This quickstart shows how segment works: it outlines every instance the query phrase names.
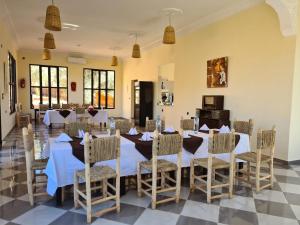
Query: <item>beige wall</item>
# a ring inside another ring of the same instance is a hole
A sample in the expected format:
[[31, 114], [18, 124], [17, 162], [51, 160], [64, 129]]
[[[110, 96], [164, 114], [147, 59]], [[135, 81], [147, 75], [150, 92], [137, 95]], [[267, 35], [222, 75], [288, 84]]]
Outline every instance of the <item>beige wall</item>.
[[[255, 122], [255, 128], [270, 128], [274, 123], [277, 127], [278, 133], [276, 157], [284, 160], [288, 159], [289, 128], [290, 122], [292, 86], [294, 67], [295, 37], [285, 38], [281, 35], [277, 15], [269, 6], [263, 4], [211, 25], [177, 40], [176, 45], [158, 47], [148, 52], [142, 52], [142, 59], [128, 59], [124, 62], [123, 95], [123, 110], [124, 116], [130, 116], [130, 81], [134, 79], [157, 81], [158, 69], [160, 65], [175, 62], [175, 106], [168, 110], [167, 115], [171, 120], [173, 126], [178, 127], [180, 116], [186, 116], [187, 112], [194, 116], [196, 107], [201, 107], [201, 99], [204, 94], [218, 94], [225, 95], [225, 108], [231, 110], [231, 119], [235, 118], [243, 120], [253, 118]], [[207, 89], [206, 84], [206, 61], [216, 57], [229, 56], [229, 88]]]
[[[11, 32], [7, 29], [8, 27], [4, 25], [3, 21], [0, 20], [0, 45], [2, 45], [2, 47], [0, 47], [0, 91], [1, 97], [0, 95], [1, 101], [0, 99], [1, 105], [1, 114], [2, 134], [2, 138], [4, 138], [10, 131], [14, 126], [15, 124], [15, 114], [10, 114], [9, 103], [9, 93], [7, 90], [2, 99], [2, 94], [4, 91], [4, 82], [3, 84], [4, 79], [3, 64], [5, 61], [6, 65], [6, 74], [8, 71], [7, 67], [8, 63], [8, 52], [10, 52], [14, 57], [17, 61], [17, 49], [12, 37]], [[8, 78], [7, 81], [8, 83]]]
[[[19, 78], [26, 78], [26, 87], [23, 89], [19, 87], [19, 100], [22, 104], [25, 111], [28, 111], [30, 108], [30, 96], [29, 69], [29, 65], [32, 64], [51, 65], [60, 66], [64, 66], [68, 67], [69, 97], [69, 102], [83, 104], [83, 68], [108, 69], [115, 70], [116, 83], [116, 96], [115, 109], [109, 109], [109, 116], [120, 116], [122, 108], [122, 99], [121, 95], [122, 85], [122, 65], [120, 62], [119, 66], [115, 67], [110, 66], [110, 59], [96, 58], [87, 57], [87, 64], [83, 65], [77, 64], [71, 64], [67, 62], [67, 54], [57, 53], [52, 53], [52, 59], [46, 61], [41, 59], [41, 51], [25, 50], [20, 50], [18, 53], [18, 60]], [[71, 92], [71, 82], [77, 82], [77, 88], [76, 92]]]

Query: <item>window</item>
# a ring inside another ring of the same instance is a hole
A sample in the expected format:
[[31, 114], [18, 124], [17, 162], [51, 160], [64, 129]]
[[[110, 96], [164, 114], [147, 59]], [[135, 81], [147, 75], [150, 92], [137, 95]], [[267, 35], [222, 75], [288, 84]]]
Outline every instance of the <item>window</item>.
[[52, 66], [34, 65], [30, 65], [30, 90], [31, 100], [30, 98], [32, 108], [37, 108], [41, 104], [46, 104], [50, 106], [53, 104], [68, 104], [68, 67]]
[[9, 101], [10, 113], [14, 113], [16, 110], [15, 105], [16, 107], [17, 99], [17, 94], [16, 77], [16, 61], [10, 52], [8, 55], [9, 74]]
[[107, 70], [85, 69], [84, 68], [84, 73], [83, 77], [84, 81], [84, 104], [90, 104], [94, 106], [95, 108], [99, 108], [103, 107], [104, 108], [111, 109], [115, 108], [115, 71]]

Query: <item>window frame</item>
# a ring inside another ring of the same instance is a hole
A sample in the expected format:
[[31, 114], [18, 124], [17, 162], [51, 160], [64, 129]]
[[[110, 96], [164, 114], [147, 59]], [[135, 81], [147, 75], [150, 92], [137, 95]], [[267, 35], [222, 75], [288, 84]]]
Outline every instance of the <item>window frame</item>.
[[[29, 85], [30, 87], [29, 91], [30, 95], [30, 105], [31, 109], [35, 109], [34, 108], [32, 101], [32, 97], [31, 92], [32, 88], [39, 88], [40, 98], [40, 103], [38, 104], [45, 104], [43, 103], [42, 102], [42, 89], [44, 88], [48, 88], [49, 108], [51, 107], [53, 103], [51, 101], [51, 89], [53, 88], [57, 88], [57, 104], [60, 104], [60, 97], [59, 90], [62, 89], [66, 89], [67, 91], [67, 104], [69, 101], [69, 80], [68, 67], [66, 66], [45, 65], [39, 64], [29, 64]], [[31, 79], [32, 74], [31, 71], [31, 66], [38, 66], [39, 68], [39, 86], [33, 85], [32, 86]], [[67, 84], [66, 87], [60, 87], [59, 84], [59, 68], [66, 68], [66, 75], [67, 79], [66, 84]], [[42, 69], [43, 67], [47, 67], [48, 71], [48, 86], [44, 87], [43, 88], [42, 81]], [[56, 73], [57, 85], [56, 87], [52, 87], [51, 82], [51, 68], [56, 68]]]
[[[83, 104], [85, 104], [84, 99], [85, 101], [85, 90], [90, 90], [91, 92], [91, 97], [90, 95], [91, 101], [91, 105], [95, 106], [94, 105], [94, 103], [93, 94], [95, 90], [99, 91], [100, 93], [98, 97], [99, 106], [95, 108], [100, 109], [101, 107], [101, 91], [104, 90], [106, 94], [105, 97], [105, 107], [102, 108], [107, 109], [115, 109], [116, 95], [116, 72], [115, 70], [107, 69], [101, 69], [87, 68], [83, 68]], [[85, 85], [85, 70], [90, 70], [91, 72], [91, 88], [86, 88]], [[113, 72], [114, 76], [114, 87], [113, 89], [109, 88], [108, 87], [108, 72]], [[108, 91], [113, 91], [114, 95], [113, 107], [108, 108], [108, 100], [107, 102], [108, 96]], [[98, 88], [94, 88], [94, 79], [93, 77], [94, 71], [98, 71], [99, 75], [99, 79], [98, 81], [99, 85]], [[101, 88], [101, 72], [105, 72], [106, 76], [105, 89]]]
[[16, 112], [17, 96], [17, 66], [16, 61], [13, 55], [9, 52], [8, 53], [8, 64], [9, 82], [9, 102], [10, 114], [12, 114]]

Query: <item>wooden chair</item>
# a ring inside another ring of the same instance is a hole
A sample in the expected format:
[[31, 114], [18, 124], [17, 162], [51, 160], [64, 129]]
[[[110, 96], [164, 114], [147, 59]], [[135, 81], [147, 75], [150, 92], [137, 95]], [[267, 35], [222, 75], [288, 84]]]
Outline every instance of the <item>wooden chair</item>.
[[[146, 119], [145, 130], [149, 132], [154, 132], [156, 129], [156, 120], [149, 120], [149, 117], [146, 117]], [[161, 130], [164, 131], [165, 127], [165, 121], [163, 120], [161, 120]]]
[[[244, 170], [237, 170], [238, 173], [241, 173], [246, 176], [246, 180], [244, 176], [241, 177], [237, 174], [236, 178], [252, 185], [251, 178], [255, 177], [256, 192], [257, 192], [268, 187], [272, 188], [274, 179], [273, 168], [274, 155], [275, 147], [275, 141], [276, 133], [275, 126], [270, 130], [259, 130], [257, 134], [257, 150], [254, 152], [248, 152], [236, 155], [236, 158], [244, 161], [247, 163], [247, 167], [246, 171]], [[270, 167], [267, 175], [261, 175], [261, 170], [262, 164], [266, 164]], [[261, 182], [266, 180], [269, 182], [263, 186], [261, 186]], [[255, 167], [255, 173], [251, 172], [251, 167]]]
[[[112, 136], [94, 139], [90, 141], [88, 132], [85, 135], [84, 155], [85, 157], [85, 170], [76, 171], [74, 175], [74, 203], [76, 209], [79, 205], [86, 209], [87, 213], [87, 222], [91, 223], [92, 216], [98, 217], [109, 211], [116, 210], [120, 213], [120, 133], [118, 130], [116, 136]], [[116, 205], [110, 208], [107, 208], [97, 212], [92, 213], [92, 206], [98, 204], [112, 200], [116, 200]], [[113, 160], [114, 158], [116, 161], [116, 170], [114, 170], [108, 166], [98, 166], [90, 167], [91, 162], [92, 163], [109, 160]], [[96, 190], [102, 190], [102, 194], [100, 197], [92, 199], [91, 191], [95, 191]], [[79, 181], [85, 181], [85, 190], [79, 189]], [[116, 185], [114, 186], [108, 182], [108, 179], [116, 179]], [[108, 190], [108, 186], [114, 192], [113, 194]], [[85, 203], [80, 200], [79, 197], [82, 197], [85, 201]], [[92, 182], [96, 184], [92, 188], [91, 186]], [[99, 187], [99, 181], [101, 184]]]
[[26, 113], [22, 112], [22, 106], [19, 102], [17, 105], [16, 103], [16, 124], [18, 128], [20, 128], [27, 127], [31, 122], [31, 115], [30, 113]]
[[[157, 131], [154, 132], [154, 138], [152, 148], [152, 160], [147, 161], [139, 162], [137, 166], [138, 194], [140, 197], [144, 194], [152, 198], [152, 209], [155, 209], [157, 204], [159, 204], [175, 200], [177, 204], [180, 198], [181, 178], [181, 172], [182, 150], [183, 140], [181, 134], [159, 135]], [[171, 191], [175, 191], [175, 195], [172, 197], [157, 201], [157, 194]], [[168, 155], [172, 155], [177, 153], [177, 164], [163, 159], [158, 159], [158, 156]], [[150, 171], [152, 174], [152, 178], [142, 177], [143, 170]], [[174, 170], [176, 173], [176, 178], [174, 179], [167, 173], [173, 172]], [[159, 187], [157, 184], [157, 180], [161, 180], [161, 184]], [[175, 184], [175, 186], [170, 185], [170, 183]], [[147, 187], [144, 190], [143, 186]]]
[[39, 108], [37, 113], [38, 117], [38, 119], [39, 123], [41, 119], [43, 119], [46, 113], [46, 112], [49, 108], [49, 106], [45, 104], [39, 104]]
[[75, 108], [75, 109], [80, 107], [81, 106], [77, 103], [71, 103], [69, 104], [71, 108]]
[[121, 119], [119, 120], [115, 120], [115, 128], [116, 130], [120, 130], [120, 133], [123, 134], [128, 133], [131, 128], [133, 127], [133, 123], [129, 120], [125, 119]]
[[233, 123], [233, 129], [236, 130], [234, 131], [239, 133], [248, 134], [249, 136], [249, 138], [251, 138], [253, 131], [254, 123], [253, 125], [253, 120], [251, 119], [248, 120], [250, 121], [236, 121], [236, 119]]
[[86, 109], [89, 109], [87, 108], [91, 105], [89, 104], [82, 104], [82, 107]]
[[37, 187], [46, 186], [47, 182], [42, 180], [40, 180], [48, 176], [45, 175], [47, 174], [41, 173], [36, 173], [36, 170], [41, 171], [45, 170], [47, 164], [47, 160], [42, 159], [40, 160], [35, 160], [34, 157], [34, 140], [33, 136], [32, 125], [30, 124], [29, 123], [28, 128], [24, 127], [22, 131], [23, 133], [23, 139], [25, 151], [26, 164], [27, 182], [28, 193], [30, 205], [34, 206], [34, 197], [36, 196], [47, 195], [47, 193], [45, 192], [37, 192]]
[[180, 128], [184, 130], [194, 130], [195, 128], [194, 120], [192, 119], [185, 119], [181, 118], [180, 124]]
[[60, 109], [60, 104], [52, 104], [52, 109]]
[[82, 122], [83, 121], [87, 120], [89, 117], [86, 113], [86, 112], [85, 108], [81, 107], [79, 107], [75, 109], [76, 117], [76, 119]]
[[[233, 185], [234, 174], [235, 158], [234, 152], [235, 146], [235, 136], [234, 132], [223, 134], [213, 134], [213, 131], [210, 131], [209, 135], [208, 146], [208, 158], [192, 159], [190, 167], [190, 187], [191, 191], [198, 189], [206, 193], [207, 195], [207, 202], [210, 203], [212, 199], [220, 198], [227, 195], [232, 199]], [[224, 193], [212, 196], [212, 189], [227, 187], [229, 188], [228, 193]], [[207, 174], [205, 175], [196, 176], [194, 171], [196, 166], [199, 166], [207, 169]], [[217, 154], [222, 154], [225, 153], [230, 153], [230, 162], [224, 161], [214, 156]], [[229, 177], [215, 171], [221, 169], [229, 169]], [[215, 175], [219, 176], [226, 180], [225, 184], [215, 179]]]
[[70, 137], [74, 137], [78, 136], [78, 130], [83, 130], [85, 132], [89, 132], [90, 134], [91, 130], [91, 124], [86, 122], [71, 122], [73, 123], [66, 122], [65, 125], [65, 133], [69, 135]]

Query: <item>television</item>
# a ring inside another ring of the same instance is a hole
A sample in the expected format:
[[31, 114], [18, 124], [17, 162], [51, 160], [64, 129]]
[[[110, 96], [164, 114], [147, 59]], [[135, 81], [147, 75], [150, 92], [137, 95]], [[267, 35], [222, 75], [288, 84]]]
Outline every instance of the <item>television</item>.
[[224, 96], [220, 95], [204, 95], [202, 99], [202, 108], [206, 110], [223, 110], [224, 108]]

